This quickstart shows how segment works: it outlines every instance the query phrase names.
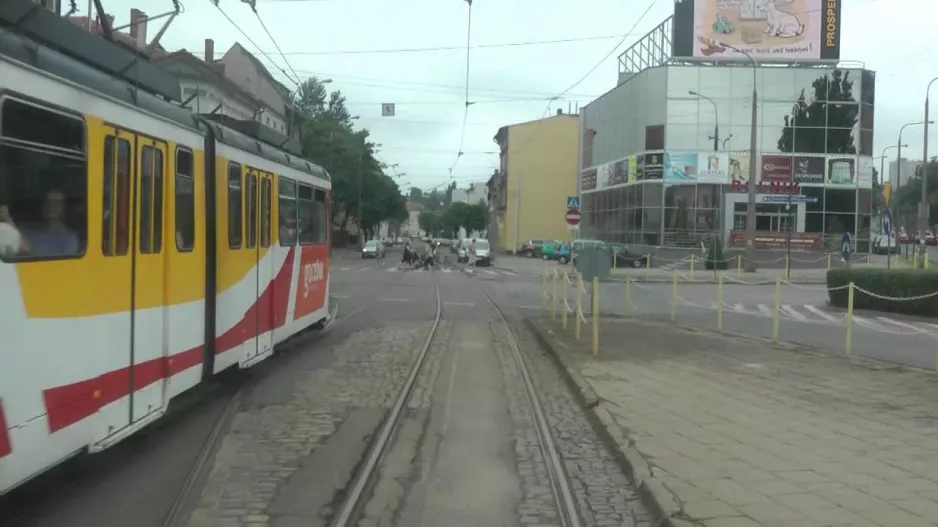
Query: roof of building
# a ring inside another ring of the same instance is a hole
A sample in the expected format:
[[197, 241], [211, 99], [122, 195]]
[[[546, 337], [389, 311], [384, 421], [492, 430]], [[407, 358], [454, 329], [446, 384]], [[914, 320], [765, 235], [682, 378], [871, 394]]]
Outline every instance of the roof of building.
[[202, 74], [204, 79], [211, 82], [216, 83], [218, 87], [235, 95], [243, 98], [259, 105], [262, 103], [255, 95], [241, 87], [236, 83], [219, 71], [215, 65], [211, 65], [184, 49], [153, 58], [152, 62], [160, 67], [164, 68], [172, 63], [176, 62], [185, 64], [195, 69]]
[[275, 88], [283, 99], [286, 104], [289, 100], [290, 90], [276, 79], [258, 58], [238, 43], [233, 44], [232, 49], [236, 48], [240, 50], [255, 66]]
[[[115, 42], [136, 52], [152, 59], [167, 54], [166, 50], [158, 42], [151, 51], [149, 48], [142, 48], [138, 46], [135, 38], [128, 33], [120, 31], [111, 31]], [[88, 27], [88, 16], [69, 16], [68, 20], [80, 27], [84, 28]], [[104, 32], [100, 21], [96, 17], [91, 24], [91, 33], [96, 35], [103, 36]], [[108, 15], [109, 22], [113, 28], [114, 19], [113, 15]]]

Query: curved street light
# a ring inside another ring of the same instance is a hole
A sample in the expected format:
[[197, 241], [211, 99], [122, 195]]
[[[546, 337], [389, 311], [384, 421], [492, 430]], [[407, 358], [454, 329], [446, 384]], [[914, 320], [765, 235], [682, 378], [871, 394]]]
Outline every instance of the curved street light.
[[918, 220], [918, 231], [923, 232], [927, 231], [929, 216], [930, 218], [929, 205], [927, 199], [927, 179], [928, 157], [928, 137], [929, 111], [929, 93], [933, 83], [938, 82], [938, 76], [929, 81], [926, 89], [925, 108], [924, 123], [925, 121], [924, 133], [923, 156], [921, 190], [921, 199], [919, 207]]

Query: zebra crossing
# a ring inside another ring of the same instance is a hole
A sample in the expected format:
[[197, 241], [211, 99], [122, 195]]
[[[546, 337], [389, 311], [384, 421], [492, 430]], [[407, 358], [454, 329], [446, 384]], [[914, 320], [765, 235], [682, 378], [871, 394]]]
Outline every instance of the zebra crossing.
[[[856, 311], [853, 315], [853, 327], [862, 327], [876, 332], [908, 335], [912, 334], [929, 335], [938, 337], [938, 323], [933, 323], [914, 320], [905, 320], [874, 313], [862, 312], [858, 315]], [[808, 304], [779, 304], [779, 318], [804, 323], [813, 323], [831, 325], [846, 325], [846, 312], [830, 310], [824, 306]], [[770, 304], [758, 304], [750, 305], [733, 302], [724, 302], [723, 306], [724, 312], [768, 318], [772, 318], [774, 314], [774, 307]], [[714, 310], [718, 310], [718, 304], [714, 302], [706, 306], [700, 305], [685, 301], [684, 305]]]
[[[337, 273], [384, 272], [390, 273], [405, 272], [420, 273], [429, 272], [422, 268], [415, 269], [396, 265], [376, 265], [361, 267], [340, 265], [332, 268], [330, 272]], [[503, 276], [514, 277], [518, 277], [520, 273], [504, 269], [477, 267], [466, 272], [483, 276], [494, 277]], [[462, 273], [464, 269], [457, 267], [445, 267], [432, 271], [445, 274], [452, 273]], [[541, 275], [531, 275], [539, 277]]]

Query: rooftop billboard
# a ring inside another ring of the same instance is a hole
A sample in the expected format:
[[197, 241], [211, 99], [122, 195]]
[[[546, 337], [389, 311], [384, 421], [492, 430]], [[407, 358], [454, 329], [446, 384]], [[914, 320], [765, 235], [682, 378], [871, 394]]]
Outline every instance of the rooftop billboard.
[[841, 0], [675, 0], [672, 40], [672, 56], [677, 59], [707, 61], [748, 61], [745, 55], [723, 44], [727, 44], [748, 53], [758, 62], [826, 62], [840, 60], [840, 40]]

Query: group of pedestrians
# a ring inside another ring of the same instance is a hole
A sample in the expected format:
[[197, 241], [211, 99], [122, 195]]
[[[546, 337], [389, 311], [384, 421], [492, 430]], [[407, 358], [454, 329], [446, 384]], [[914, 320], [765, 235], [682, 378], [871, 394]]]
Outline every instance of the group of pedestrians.
[[[405, 243], [401, 264], [407, 266], [421, 266], [425, 269], [435, 268], [440, 262], [439, 245], [431, 240], [433, 239], [427, 239], [425, 244], [424, 251], [422, 258], [413, 250], [409, 241]], [[472, 239], [467, 251], [468, 260], [466, 265], [471, 268], [475, 268], [477, 257], [476, 240]]]

